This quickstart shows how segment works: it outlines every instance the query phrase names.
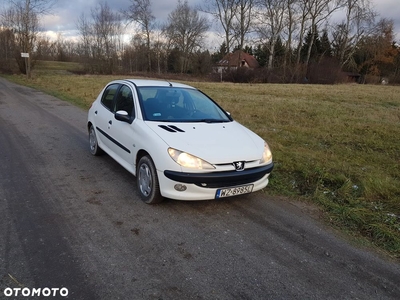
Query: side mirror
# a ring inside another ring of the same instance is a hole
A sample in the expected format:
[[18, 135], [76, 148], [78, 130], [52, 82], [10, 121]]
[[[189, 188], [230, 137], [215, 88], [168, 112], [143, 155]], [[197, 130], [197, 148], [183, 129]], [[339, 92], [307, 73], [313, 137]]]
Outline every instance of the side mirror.
[[120, 111], [115, 112], [114, 116], [116, 120], [129, 123], [130, 125], [133, 121], [133, 118], [130, 117], [127, 112], [123, 110], [118, 110]]

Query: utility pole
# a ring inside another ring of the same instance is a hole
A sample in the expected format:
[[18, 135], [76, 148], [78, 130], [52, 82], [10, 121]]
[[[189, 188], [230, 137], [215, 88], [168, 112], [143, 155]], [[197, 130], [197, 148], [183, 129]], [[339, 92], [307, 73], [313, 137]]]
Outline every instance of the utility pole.
[[25, 32], [24, 39], [25, 37], [24, 45], [26, 49], [26, 50], [23, 57], [25, 57], [25, 61], [26, 73], [28, 79], [32, 78], [31, 77], [30, 70], [30, 51], [29, 38], [30, 40], [29, 34], [30, 34], [29, 30], [29, 26], [31, 19], [30, 7], [31, 3], [30, 0], [26, 0], [25, 3]]

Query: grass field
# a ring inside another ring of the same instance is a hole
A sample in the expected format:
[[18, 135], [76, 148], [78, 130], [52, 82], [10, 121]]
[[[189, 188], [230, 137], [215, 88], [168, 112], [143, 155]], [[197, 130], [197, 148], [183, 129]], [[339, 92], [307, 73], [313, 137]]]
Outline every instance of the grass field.
[[[324, 218], [334, 226], [348, 232], [362, 242], [368, 241], [399, 259], [400, 251], [400, 87], [363, 85], [300, 85], [246, 84], [190, 82], [213, 98], [237, 120], [263, 137], [270, 145], [274, 156], [275, 168], [271, 176], [271, 181], [265, 192], [270, 194], [296, 198], [315, 203], [322, 208]], [[83, 76], [73, 75], [66, 70], [77, 66], [51, 63], [43, 63], [38, 65], [30, 81], [21, 75], [7, 76], [10, 80], [37, 88], [81, 107], [87, 109], [106, 83], [122, 76]]]

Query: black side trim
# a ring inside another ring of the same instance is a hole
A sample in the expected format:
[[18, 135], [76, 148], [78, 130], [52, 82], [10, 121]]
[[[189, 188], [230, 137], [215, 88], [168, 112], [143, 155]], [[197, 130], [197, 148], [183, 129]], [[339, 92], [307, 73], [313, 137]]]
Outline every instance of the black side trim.
[[200, 173], [191, 173], [179, 172], [167, 170], [163, 171], [165, 176], [170, 179], [178, 182], [195, 184], [202, 187], [210, 188], [214, 188], [232, 186], [243, 184], [251, 183], [256, 181], [260, 179], [273, 170], [274, 164], [272, 163], [267, 165], [255, 168], [247, 169], [239, 172], [235, 171], [216, 172]]
[[128, 153], [131, 153], [131, 151], [123, 145], [109, 135], [101, 129], [98, 127], [95, 128], [107, 138], [121, 148]]

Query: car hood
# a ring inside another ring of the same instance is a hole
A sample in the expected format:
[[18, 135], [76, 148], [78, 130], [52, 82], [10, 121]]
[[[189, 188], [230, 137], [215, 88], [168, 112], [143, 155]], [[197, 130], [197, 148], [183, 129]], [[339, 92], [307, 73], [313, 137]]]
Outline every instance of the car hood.
[[245, 127], [235, 121], [224, 123], [192, 123], [162, 122], [146, 121], [146, 123], [159, 137], [165, 141], [168, 146], [189, 153], [205, 160], [213, 164], [230, 163], [234, 161], [251, 161], [261, 159], [265, 142], [257, 135]]

